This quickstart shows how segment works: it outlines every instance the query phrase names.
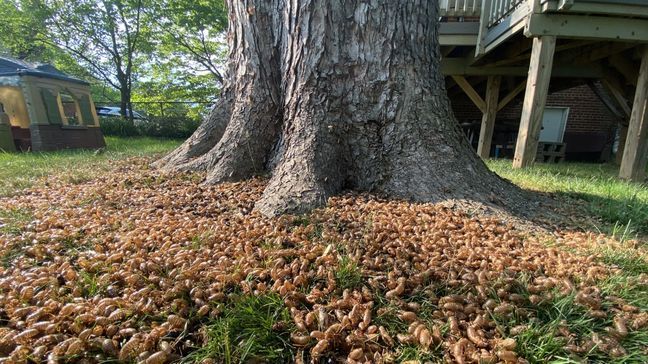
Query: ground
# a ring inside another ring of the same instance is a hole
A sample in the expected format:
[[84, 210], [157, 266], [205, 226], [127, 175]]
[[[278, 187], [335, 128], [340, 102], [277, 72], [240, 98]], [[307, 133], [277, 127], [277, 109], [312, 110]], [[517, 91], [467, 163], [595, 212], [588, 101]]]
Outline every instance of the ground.
[[261, 179], [210, 186], [200, 185], [201, 174], [162, 175], [149, 167], [150, 161], [179, 144], [173, 141], [112, 139], [105, 151], [34, 154], [0, 154], [0, 357], [10, 357], [13, 362], [46, 360], [100, 362], [120, 360], [127, 362], [307, 362], [313, 359], [356, 362], [450, 361], [455, 362], [648, 362], [648, 255], [645, 244], [648, 231], [648, 190], [644, 187], [615, 180], [612, 166], [566, 164], [513, 172], [508, 161], [489, 161], [489, 167], [520, 186], [545, 193], [554, 200], [560, 221], [543, 222], [544, 229], [529, 230], [503, 221], [431, 204], [416, 204], [350, 192], [330, 200], [326, 207], [305, 215], [268, 219], [251, 210], [267, 182]]

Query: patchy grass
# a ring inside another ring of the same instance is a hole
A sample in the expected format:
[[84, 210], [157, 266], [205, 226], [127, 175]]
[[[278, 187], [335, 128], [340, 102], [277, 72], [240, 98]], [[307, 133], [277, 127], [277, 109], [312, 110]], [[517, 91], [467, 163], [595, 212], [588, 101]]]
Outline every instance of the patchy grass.
[[293, 324], [289, 311], [284, 305], [282, 298], [276, 294], [267, 294], [258, 296], [242, 295], [232, 299], [224, 309], [221, 317], [206, 326], [206, 341], [204, 346], [195, 351], [187, 358], [187, 362], [200, 362], [208, 358], [215, 359], [225, 364], [251, 362], [287, 362], [292, 361], [292, 346], [290, 342], [290, 334]]
[[616, 296], [625, 300], [630, 304], [639, 307], [643, 310], [648, 310], [648, 287], [646, 287], [646, 283], [636, 276], [622, 275], [614, 275], [599, 283], [602, 293], [606, 295]]
[[23, 245], [19, 243], [15, 243], [9, 246], [0, 253], [0, 266], [3, 268], [9, 268], [14, 260], [19, 257], [23, 255]]
[[[371, 301], [371, 325], [383, 326], [396, 342], [392, 346], [373, 334], [365, 335], [356, 318], [349, 328], [333, 334], [321, 361], [342, 361], [353, 347], [347, 342], [360, 333], [366, 354], [385, 353], [392, 361], [438, 362], [455, 359], [450, 350], [474, 320], [474, 313], [462, 318], [438, 300], [459, 296], [496, 322], [498, 327], [482, 327], [489, 340], [487, 351], [496, 355], [498, 340], [510, 337], [516, 340], [515, 353], [533, 363], [556, 362], [590, 362], [633, 363], [648, 362], [645, 346], [648, 336], [645, 324], [619, 340], [626, 353], [618, 357], [598, 348], [576, 355], [564, 348], [569, 343], [561, 331], [568, 330], [579, 345], [597, 335], [609, 338], [613, 317], [621, 312], [610, 296], [619, 297], [640, 312], [648, 310], [648, 293], [645, 275], [648, 259], [641, 242], [632, 240], [648, 223], [641, 219], [646, 205], [645, 188], [617, 181], [607, 166], [581, 165], [538, 166], [527, 171], [512, 171], [508, 162], [490, 161], [490, 166], [522, 186], [549, 192], [585, 207], [582, 211], [599, 217], [602, 228], [617, 241], [583, 233], [571, 238], [559, 232], [547, 243], [563, 250], [547, 256], [547, 245], [523, 242], [524, 236], [498, 230], [497, 222], [465, 216], [460, 218], [445, 210], [403, 202], [367, 203], [355, 198], [352, 210], [334, 197], [327, 209], [304, 215], [267, 220], [255, 214], [239, 214], [251, 210], [264, 188], [258, 179], [238, 184], [196, 187], [195, 175], [159, 176], [147, 167], [148, 159], [132, 159], [115, 167], [113, 161], [132, 156], [153, 157], [176, 146], [179, 142], [148, 139], [109, 139], [108, 151], [96, 155], [89, 151], [0, 155], [0, 164], [18, 163], [11, 173], [1, 169], [0, 195], [11, 195], [24, 186], [42, 186], [48, 176], [64, 182], [60, 188], [4, 199], [17, 208], [0, 208], [1, 277], [7, 282], [15, 276], [25, 281], [19, 285], [8, 285], [0, 298], [12, 304], [43, 306], [51, 296], [63, 302], [82, 302], [78, 314], [92, 312], [96, 298], [121, 297], [120, 308], [129, 314], [116, 323], [145, 333], [174, 315], [186, 318], [187, 325], [177, 327], [160, 340], [174, 343], [173, 360], [228, 363], [293, 362], [300, 356], [310, 359], [316, 339], [299, 348], [291, 343], [291, 333], [300, 336], [314, 331], [325, 331], [352, 311], [343, 295], [357, 303]], [[558, 288], [532, 289], [535, 277], [560, 277], [570, 276], [577, 290], [592, 284], [600, 289], [606, 318], [595, 318], [575, 299], [577, 293], [561, 294]], [[409, 340], [407, 345], [397, 340], [397, 334], [407, 334], [411, 323], [404, 321], [403, 310], [416, 310], [416, 320], [440, 332], [443, 344], [427, 350]], [[29, 269], [49, 277], [50, 270], [63, 272], [72, 266], [79, 275], [58, 287], [36, 274], [23, 274]], [[596, 262], [591, 256], [620, 272], [591, 282], [581, 279]], [[511, 314], [492, 314], [485, 306], [489, 298], [500, 304], [516, 293], [516, 307]], [[139, 310], [141, 297], [128, 296], [145, 288], [150, 289], [145, 295], [162, 300], [143, 315]], [[387, 298], [387, 292], [401, 276], [409, 281], [399, 298]], [[400, 228], [398, 223], [422, 218], [427, 227], [416, 233]], [[75, 317], [53, 314], [43, 319], [70, 326]], [[550, 295], [543, 304], [530, 305], [530, 291]], [[595, 211], [599, 203], [607, 203], [610, 210], [623, 209], [623, 201], [631, 206], [624, 215], [619, 211]], [[317, 313], [307, 330], [299, 327], [300, 316]], [[436, 222], [451, 222], [455, 227], [435, 236]], [[451, 329], [447, 317], [458, 317], [461, 330]], [[12, 322], [24, 321], [24, 315], [8, 309]], [[53, 215], [55, 224], [31, 217]], [[488, 272], [478, 280], [481, 288], [469, 273]], [[165, 219], [155, 217], [149, 208], [154, 205]], [[319, 311], [323, 306], [328, 314], [320, 325]], [[308, 279], [296, 287], [296, 277]], [[568, 274], [555, 271], [564, 264]], [[430, 275], [416, 276], [428, 267]], [[217, 203], [203, 203], [196, 195]], [[382, 232], [391, 237], [377, 241]], [[336, 286], [326, 287], [333, 278]], [[113, 284], [114, 277], [125, 277]]]
[[605, 264], [616, 266], [622, 269], [625, 274], [632, 275], [637, 275], [648, 272], [648, 261], [646, 256], [640, 255], [640, 251], [633, 249], [614, 249], [610, 247], [602, 247], [597, 250], [602, 254], [602, 260]]
[[51, 152], [11, 153], [0, 152], [0, 196], [13, 195], [18, 191], [44, 182], [46, 177], [55, 176], [59, 177], [65, 182], [72, 184], [83, 183], [111, 170], [113, 161], [130, 157], [153, 157], [172, 150], [181, 143], [177, 140], [146, 138], [128, 138], [106, 137], [107, 148], [97, 153], [93, 150], [68, 150]]
[[81, 271], [79, 275], [79, 288], [81, 288], [83, 292], [84, 297], [88, 298], [93, 297], [98, 294], [102, 292], [105, 288], [99, 281], [99, 279], [96, 274], [90, 273], [85, 271]]
[[443, 356], [440, 350], [423, 350], [417, 346], [411, 345], [403, 345], [400, 349], [396, 358], [396, 362], [401, 363], [409, 361], [413, 361], [417, 363], [442, 363]]
[[338, 288], [342, 291], [346, 289], [353, 289], [358, 288], [362, 285], [363, 281], [362, 271], [358, 266], [348, 255], [343, 255], [340, 259], [338, 267], [335, 273], [335, 277]]
[[[565, 359], [569, 362], [594, 362], [617, 363], [632, 362], [629, 358], [641, 357], [641, 351], [632, 351], [627, 355], [617, 358], [599, 350], [595, 347], [577, 356], [565, 349], [571, 341], [578, 344], [591, 339], [593, 335], [602, 335], [611, 324], [611, 318], [602, 319], [591, 317], [588, 313], [588, 309], [575, 303], [575, 294], [561, 295], [556, 291], [553, 299], [538, 305], [527, 305], [525, 309], [534, 312], [533, 318], [529, 320], [523, 315], [516, 314], [509, 316], [491, 314], [491, 318], [496, 322], [500, 332], [509, 332], [509, 337], [516, 339], [516, 353], [531, 363], [544, 363], [549, 361]], [[628, 343], [634, 347], [636, 338], [630, 335], [623, 340], [624, 347]], [[510, 329], [520, 325], [526, 326], [518, 333], [513, 333]], [[640, 337], [645, 334], [638, 332], [635, 336]], [[564, 336], [565, 331], [570, 337]]]
[[648, 189], [645, 185], [626, 182], [618, 179], [618, 167], [611, 164], [566, 163], [558, 164], [536, 164], [533, 168], [521, 169], [511, 169], [511, 160], [490, 160], [486, 163], [492, 170], [521, 187], [555, 194], [564, 199], [568, 202], [575, 199], [585, 201], [585, 206], [587, 213], [599, 218], [603, 224], [597, 227], [608, 233], [625, 233], [626, 237], [633, 232], [648, 234]]
[[0, 208], [0, 233], [3, 233], [11, 235], [16, 235], [20, 234], [26, 224], [33, 220], [32, 214], [28, 211], [24, 209], [8, 209]]
[[205, 244], [209, 243], [210, 240], [214, 238], [214, 232], [210, 230], [209, 230], [202, 232], [192, 237], [187, 248], [196, 250], [199, 249]]

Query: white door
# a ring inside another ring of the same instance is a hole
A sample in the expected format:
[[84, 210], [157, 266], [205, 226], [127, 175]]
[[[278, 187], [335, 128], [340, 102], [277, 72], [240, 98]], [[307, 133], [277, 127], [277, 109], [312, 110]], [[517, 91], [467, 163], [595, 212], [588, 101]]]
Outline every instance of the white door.
[[562, 142], [569, 112], [569, 108], [561, 107], [546, 107], [544, 111], [542, 127], [539, 138], [539, 142]]

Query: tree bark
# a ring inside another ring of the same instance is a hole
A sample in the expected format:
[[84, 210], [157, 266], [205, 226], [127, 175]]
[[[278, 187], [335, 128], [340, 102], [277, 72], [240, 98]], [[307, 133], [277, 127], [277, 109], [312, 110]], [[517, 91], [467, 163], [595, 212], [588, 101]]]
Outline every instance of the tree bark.
[[467, 143], [451, 111], [440, 69], [440, 56], [437, 34], [437, 0], [389, 1], [244, 0], [229, 2], [230, 67], [224, 93], [220, 103], [196, 133], [177, 150], [157, 164], [168, 170], [207, 170], [207, 183], [239, 180], [268, 173], [272, 174], [263, 195], [256, 205], [257, 210], [270, 216], [288, 212], [300, 213], [325, 204], [328, 197], [345, 189], [364, 190], [416, 201], [438, 201], [448, 199], [464, 199], [488, 202], [493, 195], [518, 194], [512, 186], [489, 171]]

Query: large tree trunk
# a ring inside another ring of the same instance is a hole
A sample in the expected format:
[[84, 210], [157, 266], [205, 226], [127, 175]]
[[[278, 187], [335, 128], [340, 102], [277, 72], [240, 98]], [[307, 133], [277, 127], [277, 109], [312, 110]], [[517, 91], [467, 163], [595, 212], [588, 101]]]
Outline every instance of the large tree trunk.
[[489, 171], [467, 143], [451, 111], [440, 69], [440, 56], [437, 37], [437, 0], [320, 1], [312, 0], [239, 0], [229, 1], [230, 23], [230, 64], [227, 82], [220, 102], [195, 134], [177, 150], [157, 164], [168, 170], [207, 170], [207, 183], [239, 180], [270, 172], [271, 176], [263, 196], [255, 207], [266, 215], [303, 212], [325, 203], [328, 197], [344, 189], [371, 191], [417, 201], [437, 201], [450, 198], [485, 202], [512, 189], [510, 185]]

